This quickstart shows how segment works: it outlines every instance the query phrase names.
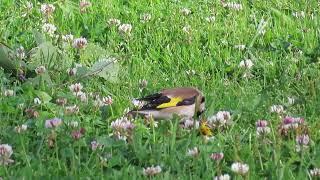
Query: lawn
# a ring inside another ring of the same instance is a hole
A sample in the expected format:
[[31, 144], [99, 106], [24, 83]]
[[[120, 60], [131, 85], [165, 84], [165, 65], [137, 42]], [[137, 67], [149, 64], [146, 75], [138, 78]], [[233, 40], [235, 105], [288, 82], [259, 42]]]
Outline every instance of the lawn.
[[[92, 178], [97, 179], [272, 179], [315, 179], [320, 177], [320, 95], [320, 14], [320, 3], [315, 0], [306, 1], [272, 0], [268, 1], [168, 0], [161, 1], [97, 0], [86, 1], [66, 0], [49, 1], [1, 0], [0, 13], [0, 179], [19, 179], [68, 177], [68, 179]], [[178, 116], [170, 120], [155, 121], [151, 118], [126, 119], [126, 112], [135, 107], [134, 99], [171, 87], [195, 87], [202, 91], [206, 98], [206, 111], [200, 119], [188, 119], [183, 122]], [[213, 135], [202, 133], [196, 125], [200, 120], [200, 127], [206, 123]]]

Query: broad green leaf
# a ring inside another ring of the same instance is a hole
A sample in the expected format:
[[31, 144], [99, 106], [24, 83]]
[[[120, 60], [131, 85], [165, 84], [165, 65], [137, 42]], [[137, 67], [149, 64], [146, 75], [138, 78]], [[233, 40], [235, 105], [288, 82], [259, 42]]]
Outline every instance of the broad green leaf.
[[95, 62], [95, 61], [104, 57], [108, 56], [108, 54], [106, 50], [100, 46], [96, 44], [92, 43], [88, 43], [87, 47], [81, 52], [81, 54], [80, 58], [81, 62], [85, 64], [90, 65]]
[[36, 91], [36, 95], [40, 98], [43, 103], [47, 103], [51, 101], [49, 100], [52, 100], [52, 97], [50, 95], [43, 91]]
[[5, 69], [3, 70], [9, 71], [13, 71], [17, 69], [18, 65], [18, 61], [15, 61], [13, 57], [14, 57], [14, 52], [10, 49], [4, 45], [2, 44], [0, 44], [0, 66]]
[[108, 81], [115, 83], [118, 81], [118, 73], [120, 68], [118, 63], [113, 61], [112, 59], [103, 59], [98, 62], [95, 63], [91, 68], [91, 72], [93, 72], [93, 73], [97, 72], [96, 75], [103, 78]]
[[57, 50], [59, 50], [50, 43], [52, 42], [46, 42], [42, 43], [31, 51], [32, 55], [31, 61], [28, 67], [29, 67], [30, 70], [32, 70], [41, 65], [45, 65], [48, 69], [52, 67], [53, 66], [58, 64], [58, 54]]

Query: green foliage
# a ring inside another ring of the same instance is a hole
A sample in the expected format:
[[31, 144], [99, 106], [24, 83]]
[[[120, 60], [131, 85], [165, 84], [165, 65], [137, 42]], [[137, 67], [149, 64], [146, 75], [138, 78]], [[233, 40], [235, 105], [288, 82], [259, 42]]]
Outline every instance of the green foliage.
[[[159, 165], [162, 169], [161, 173], [149, 179], [210, 179], [218, 175], [226, 173], [233, 179], [309, 179], [309, 170], [315, 167], [320, 167], [320, 136], [319, 127], [320, 85], [319, 62], [320, 58], [319, 23], [319, 4], [316, 0], [306, 1], [239, 1], [242, 5], [242, 9], [238, 11], [223, 4], [231, 1], [175, 1], [117, 1], [91, 0], [92, 5], [84, 11], [80, 11], [78, 1], [66, 0], [49, 1], [55, 6], [55, 10], [48, 18], [39, 10], [45, 1], [32, 1], [33, 9], [28, 10], [26, 1], [1, 0], [0, 10], [0, 144], [10, 144], [13, 148], [13, 163], [7, 166], [0, 165], [0, 177], [7, 179], [28, 179], [41, 177], [48, 179], [64, 176], [71, 179], [77, 178], [118, 179], [148, 179], [142, 172], [144, 168]], [[206, 97], [206, 118], [223, 109], [232, 112], [232, 122], [227, 127], [214, 131], [214, 137], [209, 140], [199, 135], [198, 130], [188, 130], [180, 128], [178, 120], [166, 121], [158, 121], [158, 127], [149, 126], [145, 119], [136, 119], [134, 123], [135, 127], [126, 141], [114, 139], [111, 123], [123, 116], [125, 109], [132, 108], [130, 101], [134, 98], [158, 91], [164, 87], [194, 86], [202, 90]], [[270, 107], [274, 104], [282, 104], [285, 108], [285, 115], [304, 118], [307, 126], [287, 136], [280, 135], [279, 128], [281, 121], [278, 115], [270, 113]], [[267, 119], [272, 132], [263, 139], [256, 135], [255, 122], [259, 119]], [[308, 150], [296, 152], [296, 134], [308, 133], [311, 140]], [[249, 173], [245, 176], [238, 175], [231, 170], [231, 163], [239, 161], [250, 165]], [[84, 37], [88, 42], [85, 48], [74, 49], [72, 40], [66, 41], [63, 36], [71, 33], [75, 38]], [[112, 26], [107, 21], [115, 17], [123, 24], [132, 24], [130, 35], [120, 31], [118, 26]], [[58, 127], [50, 129], [45, 127], [46, 119], [62, 118], [63, 123]], [[69, 89], [75, 83], [82, 83], [83, 99]], [[42, 27], [44, 23], [54, 24], [57, 28], [53, 35], [43, 32]], [[111, 105], [99, 107], [96, 99], [111, 96], [113, 101]], [[218, 163], [209, 158], [212, 152], [224, 152], [224, 158]], [[200, 152], [197, 157], [187, 156], [187, 150], [196, 146]], [[239, 67], [241, 60], [249, 59], [254, 63], [251, 68]], [[25, 48], [25, 57], [21, 59], [17, 58], [17, 48], [21, 46]], [[41, 74], [35, 74], [35, 68], [45, 65], [46, 71]], [[151, 17], [149, 21], [142, 22], [143, 13], [150, 13]], [[184, 16], [181, 8], [189, 8], [193, 13]], [[100, 146], [95, 150], [91, 150], [91, 144], [95, 140]], [[81, 128], [86, 129], [78, 139], [74, 138]], [[27, 124], [27, 130], [18, 133], [18, 128]], [[5, 96], [8, 90], [13, 90], [14, 96]], [[36, 96], [41, 100], [41, 104], [34, 104]], [[292, 105], [288, 101], [288, 96], [296, 100]], [[142, 85], [140, 80], [148, 80], [147, 85]], [[77, 69], [75, 74], [69, 73], [71, 68]], [[216, 18], [210, 22], [207, 18], [212, 16]], [[58, 101], [65, 97], [66, 102]], [[70, 125], [77, 122], [78, 126]]]

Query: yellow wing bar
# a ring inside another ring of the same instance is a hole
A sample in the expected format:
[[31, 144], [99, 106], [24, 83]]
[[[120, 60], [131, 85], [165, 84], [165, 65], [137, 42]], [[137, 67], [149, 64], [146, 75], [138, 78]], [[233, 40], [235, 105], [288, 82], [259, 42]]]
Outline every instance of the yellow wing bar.
[[157, 108], [161, 108], [174, 107], [180, 102], [183, 100], [181, 97], [175, 97], [171, 98], [169, 102], [158, 105]]

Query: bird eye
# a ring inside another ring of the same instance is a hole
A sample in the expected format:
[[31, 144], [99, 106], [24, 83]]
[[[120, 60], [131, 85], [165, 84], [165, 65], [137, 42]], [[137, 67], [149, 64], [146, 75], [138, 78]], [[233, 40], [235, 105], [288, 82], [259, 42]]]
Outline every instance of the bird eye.
[[205, 102], [205, 97], [203, 97], [202, 96], [201, 103]]

